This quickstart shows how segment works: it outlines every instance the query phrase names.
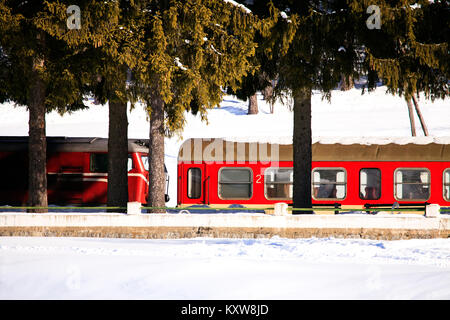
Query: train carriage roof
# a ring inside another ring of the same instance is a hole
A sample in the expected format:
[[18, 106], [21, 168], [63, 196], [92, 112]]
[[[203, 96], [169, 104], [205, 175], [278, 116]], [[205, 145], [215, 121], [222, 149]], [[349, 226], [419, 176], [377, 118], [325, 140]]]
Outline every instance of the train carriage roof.
[[[380, 137], [368, 138], [353, 138], [349, 137], [341, 138], [313, 137], [312, 156], [312, 161], [450, 161], [450, 137], [412, 137], [384, 138]], [[204, 161], [208, 162], [259, 161], [293, 161], [292, 138], [259, 138], [194, 138], [186, 140], [180, 148], [178, 160], [185, 162], [199, 162]]]
[[[108, 138], [88, 137], [47, 137], [47, 150], [50, 152], [108, 152]], [[8, 136], [10, 137], [0, 137], [0, 151], [24, 151], [28, 149], [28, 137]], [[148, 139], [128, 139], [128, 152], [137, 152], [148, 153]]]

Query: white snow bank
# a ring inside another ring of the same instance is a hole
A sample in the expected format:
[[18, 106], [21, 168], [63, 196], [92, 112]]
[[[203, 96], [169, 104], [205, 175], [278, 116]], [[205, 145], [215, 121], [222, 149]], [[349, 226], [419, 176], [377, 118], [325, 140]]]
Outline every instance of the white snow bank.
[[74, 238], [38, 238], [2, 237], [0, 241], [0, 299], [242, 299], [450, 299], [450, 239], [386, 241], [345, 239], [285, 239], [281, 238], [263, 239], [212, 239], [206, 238], [167, 240], [157, 240]]

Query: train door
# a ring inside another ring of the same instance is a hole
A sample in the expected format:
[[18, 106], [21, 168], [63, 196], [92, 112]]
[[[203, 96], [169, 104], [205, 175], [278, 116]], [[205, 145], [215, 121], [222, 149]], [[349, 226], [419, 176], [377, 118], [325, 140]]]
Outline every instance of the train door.
[[181, 199], [186, 199], [186, 202], [190, 204], [209, 204], [209, 187], [210, 181], [206, 174], [206, 166], [203, 164], [195, 164], [193, 165], [185, 166], [182, 174], [185, 176], [178, 181], [186, 181], [180, 187], [182, 194]]

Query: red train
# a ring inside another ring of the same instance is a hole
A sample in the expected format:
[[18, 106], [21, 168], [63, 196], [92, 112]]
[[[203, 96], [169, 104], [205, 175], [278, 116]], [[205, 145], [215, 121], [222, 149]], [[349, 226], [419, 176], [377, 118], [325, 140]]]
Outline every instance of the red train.
[[[412, 206], [433, 203], [450, 207], [450, 138], [435, 139], [427, 138], [411, 139], [408, 143], [401, 141], [384, 141], [375, 138], [373, 144], [363, 140], [349, 139], [344, 144], [337, 141], [319, 142], [313, 143], [312, 180], [312, 198], [313, 206], [328, 206], [353, 209], [360, 208], [391, 207], [395, 204]], [[177, 201], [179, 206], [206, 205], [213, 207], [225, 207], [235, 203], [252, 208], [269, 207], [278, 202], [292, 203], [293, 181], [293, 161], [292, 144], [229, 141], [222, 139], [189, 139], [181, 146], [178, 159], [178, 196]]]
[[[390, 207], [394, 204], [423, 206], [428, 203], [435, 203], [445, 207], [450, 207], [450, 139], [410, 139], [407, 143], [395, 141], [369, 143], [362, 140], [318, 142], [313, 144], [312, 181], [313, 206], [328, 206], [352, 209]], [[292, 203], [293, 181], [292, 145], [273, 142], [240, 142], [221, 139], [188, 139], [181, 146], [178, 157], [177, 190], [177, 206], [182, 207], [200, 205], [220, 208], [236, 205], [252, 208], [268, 208], [279, 202]], [[72, 204], [101, 205], [106, 203], [107, 173], [107, 138], [78, 138], [48, 137], [48, 195], [50, 204]], [[27, 137], [1, 137], [0, 142], [0, 205], [25, 205], [27, 200], [28, 161], [27, 152]], [[148, 188], [148, 140], [130, 140], [128, 167], [129, 200], [146, 204]], [[168, 174], [166, 179], [168, 191]]]
[[[47, 156], [48, 200], [49, 204], [57, 204], [61, 205], [72, 204], [101, 205], [106, 204], [107, 188], [107, 138], [81, 138], [47, 137]], [[28, 177], [28, 137], [0, 137], [0, 204], [7, 205], [26, 205], [27, 201]], [[128, 146], [128, 171], [129, 201], [135, 201], [146, 203], [148, 188], [148, 140], [129, 139]], [[168, 189], [168, 177], [166, 169], [166, 181]], [[168, 193], [165, 198], [168, 202]]]

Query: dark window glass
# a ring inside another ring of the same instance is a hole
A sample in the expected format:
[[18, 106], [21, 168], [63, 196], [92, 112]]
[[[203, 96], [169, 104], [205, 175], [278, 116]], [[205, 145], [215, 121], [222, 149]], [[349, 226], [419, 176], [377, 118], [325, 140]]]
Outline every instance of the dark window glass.
[[413, 168], [406, 169], [397, 169], [394, 174], [395, 196], [398, 200], [427, 200], [430, 195], [430, 173], [427, 169]]
[[443, 187], [444, 195], [443, 195], [445, 200], [448, 201], [450, 201], [450, 169], [446, 169], [444, 172], [443, 183], [444, 183]]
[[344, 199], [346, 195], [346, 172], [344, 169], [336, 168], [320, 168], [318, 169], [314, 169], [312, 173], [312, 189], [314, 199]]
[[219, 196], [223, 199], [247, 199], [251, 198], [252, 194], [252, 173], [250, 169], [246, 168], [222, 168], [219, 173]]
[[269, 168], [264, 172], [265, 186], [265, 194], [268, 199], [292, 199], [293, 187], [293, 168]]
[[90, 161], [90, 168], [91, 172], [106, 173], [108, 172], [108, 154], [91, 154]]
[[360, 198], [367, 200], [375, 200], [381, 198], [381, 171], [376, 168], [369, 168], [367, 169], [361, 169], [360, 174]]
[[190, 168], [187, 173], [187, 194], [189, 198], [193, 199], [197, 199], [201, 197], [201, 192], [202, 176], [201, 169], [197, 168]]

